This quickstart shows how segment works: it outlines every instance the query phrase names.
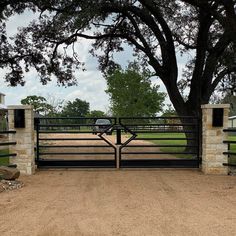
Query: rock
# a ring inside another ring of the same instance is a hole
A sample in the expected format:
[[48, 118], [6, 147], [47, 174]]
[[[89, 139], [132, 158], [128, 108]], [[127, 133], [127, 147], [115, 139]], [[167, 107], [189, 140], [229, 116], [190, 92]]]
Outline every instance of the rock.
[[4, 166], [0, 166], [0, 177], [1, 179], [10, 180], [14, 180], [18, 178], [19, 178], [20, 174], [20, 172], [17, 168], [13, 168]]
[[0, 183], [0, 193], [4, 191], [6, 191], [18, 189], [22, 188], [24, 186], [23, 182], [15, 180], [1, 180]]

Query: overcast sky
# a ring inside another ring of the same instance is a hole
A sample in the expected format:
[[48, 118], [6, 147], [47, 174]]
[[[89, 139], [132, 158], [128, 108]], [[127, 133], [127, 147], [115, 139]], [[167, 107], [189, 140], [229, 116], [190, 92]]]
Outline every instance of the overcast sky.
[[[109, 103], [109, 96], [105, 93], [106, 87], [106, 82], [102, 75], [97, 68], [98, 66], [96, 58], [92, 57], [88, 52], [90, 46], [90, 42], [84, 39], [78, 46], [79, 54], [82, 61], [86, 63], [86, 72], [79, 72], [75, 75], [78, 79], [78, 86], [68, 87], [69, 88], [61, 87], [57, 86], [55, 79], [51, 82], [44, 86], [40, 84], [37, 74], [33, 69], [28, 73], [25, 76], [26, 83], [25, 86], [10, 87], [5, 83], [3, 79], [4, 71], [0, 71], [0, 77], [1, 83], [0, 92], [6, 94], [5, 100], [6, 105], [13, 105], [20, 104], [21, 99], [25, 98], [26, 96], [33, 95], [39, 95], [48, 98], [51, 96], [55, 99], [58, 99], [68, 101], [72, 101], [77, 98], [84, 100], [90, 103], [90, 110], [99, 110], [108, 111]], [[11, 17], [7, 24], [7, 31], [9, 35], [13, 35], [16, 31], [17, 27], [26, 25], [34, 16], [32, 12], [27, 12], [22, 15], [18, 15]], [[123, 66], [127, 66], [128, 61], [132, 61], [132, 55], [131, 51], [128, 47], [127, 49], [117, 55], [118, 62]], [[151, 80], [161, 86], [160, 90], [165, 91], [163, 84], [155, 78]], [[165, 102], [169, 103], [168, 98]]]

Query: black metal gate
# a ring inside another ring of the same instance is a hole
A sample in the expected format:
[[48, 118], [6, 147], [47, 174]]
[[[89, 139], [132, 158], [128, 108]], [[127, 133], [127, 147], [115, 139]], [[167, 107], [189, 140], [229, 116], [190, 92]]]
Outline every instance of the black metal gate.
[[36, 141], [36, 162], [39, 167], [116, 167], [117, 158], [116, 151], [116, 146], [107, 138], [106, 131], [112, 128], [116, 123], [116, 118], [110, 117], [101, 119], [107, 119], [110, 121], [110, 125], [104, 130], [97, 135], [94, 134], [95, 132], [94, 128], [96, 127], [95, 121], [100, 118], [83, 118], [79, 117], [73, 118], [72, 117], [68, 118], [64, 117], [65, 118], [35, 118], [35, 127], [37, 136]]
[[190, 117], [147, 117], [143, 118], [137, 117], [136, 118], [124, 117], [119, 119], [119, 123], [125, 132], [129, 133], [129, 138], [120, 146], [119, 159], [120, 167], [162, 167], [169, 168], [167, 167], [176, 168], [198, 168], [200, 163], [199, 144], [199, 125], [198, 118], [188, 116]]
[[[36, 143], [36, 161], [39, 167], [112, 167], [117, 168], [148, 167], [194, 168], [198, 168], [200, 163], [199, 144], [199, 119], [195, 117], [124, 117], [117, 119], [113, 117], [101, 118], [37, 118], [35, 124], [37, 136]], [[110, 125], [96, 133], [94, 129], [97, 119], [106, 119], [110, 121]], [[107, 134], [112, 132], [112, 136]]]

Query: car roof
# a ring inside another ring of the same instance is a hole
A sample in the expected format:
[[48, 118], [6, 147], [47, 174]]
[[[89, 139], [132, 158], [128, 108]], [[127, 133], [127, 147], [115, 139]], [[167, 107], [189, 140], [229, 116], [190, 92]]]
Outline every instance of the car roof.
[[110, 120], [108, 119], [97, 119], [95, 123], [98, 124], [111, 124]]

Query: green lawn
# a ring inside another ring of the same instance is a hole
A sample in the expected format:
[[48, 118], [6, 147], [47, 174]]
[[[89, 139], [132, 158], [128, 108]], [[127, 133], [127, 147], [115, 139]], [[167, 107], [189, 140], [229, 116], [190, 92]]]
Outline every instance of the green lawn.
[[[9, 157], [0, 157], [0, 165], [8, 165], [9, 163]], [[9, 150], [7, 149], [3, 149], [5, 150], [0, 150], [0, 154], [8, 154], [9, 152]]]
[[[137, 138], [185, 138], [185, 134], [183, 133], [161, 133], [157, 134], [149, 133], [145, 133], [137, 136]], [[162, 145], [185, 145], [187, 144], [186, 140], [147, 140], [155, 144]], [[160, 147], [160, 151], [165, 152], [184, 152], [185, 148], [186, 147]], [[193, 158], [193, 155], [191, 154], [172, 154], [175, 156], [179, 158]]]

